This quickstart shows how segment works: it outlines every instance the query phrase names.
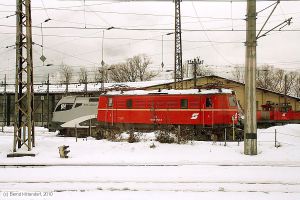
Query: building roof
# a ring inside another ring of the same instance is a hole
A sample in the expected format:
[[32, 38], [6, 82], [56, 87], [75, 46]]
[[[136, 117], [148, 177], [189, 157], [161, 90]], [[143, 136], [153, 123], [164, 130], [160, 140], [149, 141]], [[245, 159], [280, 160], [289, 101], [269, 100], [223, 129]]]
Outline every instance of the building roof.
[[[214, 78], [221, 79], [232, 82], [237, 84], [245, 86], [244, 85], [246, 84], [235, 80], [223, 77], [215, 75], [208, 75], [206, 76], [197, 77], [197, 79], [208, 78]], [[258, 87], [256, 87], [256, 89], [271, 93], [278, 95], [284, 95], [284, 94], [269, 90], [264, 88]], [[172, 81], [168, 83], [163, 83], [151, 86], [148, 87], [153, 87], [162, 86], [166, 84], [171, 84], [175, 82], [173, 81]], [[287, 97], [295, 99], [299, 101], [300, 101], [300, 97], [298, 97], [291, 95], [287, 95]], [[193, 81], [193, 78], [187, 78], [182, 81]]]
[[[112, 90], [115, 88], [128, 90], [131, 89], [141, 89], [155, 87], [162, 86], [174, 83], [174, 80], [156, 80], [154, 81], [134, 82], [112, 83], [104, 83], [104, 88], [107, 89]], [[68, 93], [85, 93], [85, 84], [75, 83], [71, 83], [68, 87]], [[49, 84], [49, 93], [61, 94], [65, 93], [66, 89], [66, 84]], [[87, 83], [87, 93], [91, 93], [100, 92], [101, 88], [101, 83]], [[35, 94], [47, 94], [47, 84], [38, 84], [34, 86], [34, 90]], [[213, 75], [209, 75], [207, 76], [197, 77], [197, 79], [208, 78], [213, 78], [220, 79], [232, 82], [241, 85], [245, 85], [244, 83], [240, 82], [227, 78], [219, 76]], [[14, 85], [10, 84], [6, 88], [6, 93], [15, 93]], [[284, 94], [276, 92], [263, 88], [257, 87], [257, 89], [267, 92], [279, 95], [284, 95]], [[300, 97], [296, 97], [291, 95], [287, 95], [287, 97], [295, 99], [300, 101]], [[0, 87], [0, 92], [2, 95], [4, 91], [4, 87], [3, 83]], [[183, 80], [184, 82], [193, 80], [193, 78], [187, 78]]]

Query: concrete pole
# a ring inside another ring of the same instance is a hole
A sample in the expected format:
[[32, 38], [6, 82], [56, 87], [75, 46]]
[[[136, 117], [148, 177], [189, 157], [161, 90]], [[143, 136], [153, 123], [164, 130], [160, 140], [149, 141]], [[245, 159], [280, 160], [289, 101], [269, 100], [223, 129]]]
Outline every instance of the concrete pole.
[[245, 81], [245, 115], [244, 138], [244, 154], [249, 155], [257, 155], [257, 130], [256, 107], [256, 44], [257, 46], [256, 39], [256, 0], [247, 0], [247, 19], [246, 46]]

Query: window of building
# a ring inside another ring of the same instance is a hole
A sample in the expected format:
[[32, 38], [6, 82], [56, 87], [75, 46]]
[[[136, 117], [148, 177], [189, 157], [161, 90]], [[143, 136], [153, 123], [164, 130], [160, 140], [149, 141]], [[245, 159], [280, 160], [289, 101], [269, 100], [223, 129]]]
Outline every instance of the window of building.
[[132, 99], [128, 99], [126, 102], [127, 109], [128, 108], [132, 108]]
[[183, 109], [187, 109], [188, 107], [188, 100], [186, 99], [181, 99], [180, 108]]
[[212, 107], [212, 101], [211, 97], [207, 97], [206, 100], [206, 108], [208, 108]]

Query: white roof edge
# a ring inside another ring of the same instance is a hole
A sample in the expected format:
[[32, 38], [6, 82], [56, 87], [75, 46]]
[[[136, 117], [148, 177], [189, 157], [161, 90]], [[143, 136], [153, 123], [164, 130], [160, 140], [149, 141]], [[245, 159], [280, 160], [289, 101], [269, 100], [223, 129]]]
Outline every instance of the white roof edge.
[[153, 90], [139, 90], [121, 91], [110, 91], [105, 94], [108, 95], [140, 95], [159, 94], [232, 94], [233, 90], [229, 89], [222, 88], [220, 89], [195, 89], [177, 90], [173, 89], [167, 90], [169, 89]]

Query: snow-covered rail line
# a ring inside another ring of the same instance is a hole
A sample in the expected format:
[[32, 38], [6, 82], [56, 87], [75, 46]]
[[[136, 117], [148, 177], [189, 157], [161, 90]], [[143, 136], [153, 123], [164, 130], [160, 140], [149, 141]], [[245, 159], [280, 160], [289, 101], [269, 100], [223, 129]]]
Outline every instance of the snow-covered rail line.
[[23, 183], [19, 182], [15, 183], [0, 183], [1, 192], [10, 190], [14, 191], [31, 190], [35, 191], [58, 192], [62, 192], [79, 191], [83, 192], [100, 190], [101, 191], [129, 191], [133, 192], [138, 191], [169, 192], [260, 192], [269, 193], [273, 192], [292, 193], [296, 193], [300, 194], [300, 183], [296, 184], [282, 183], [249, 183], [227, 182], [204, 182], [206, 181], [198, 182], [158, 182], [154, 181], [144, 182], [133, 182], [107, 181], [109, 182], [94, 181], [88, 182], [76, 181], [66, 182], [62, 181], [60, 182], [29, 182]]

